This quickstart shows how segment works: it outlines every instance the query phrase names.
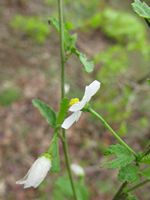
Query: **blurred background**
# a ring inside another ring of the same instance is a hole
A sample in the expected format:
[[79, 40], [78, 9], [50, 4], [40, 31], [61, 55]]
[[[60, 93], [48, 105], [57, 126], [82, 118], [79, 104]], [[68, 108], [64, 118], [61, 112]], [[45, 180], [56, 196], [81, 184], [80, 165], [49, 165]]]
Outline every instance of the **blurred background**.
[[[23, 190], [22, 187], [15, 184], [16, 180], [24, 176], [34, 160], [42, 153], [47, 150], [53, 131], [32, 105], [32, 99], [39, 98], [51, 105], [56, 110], [58, 110], [60, 91], [59, 41], [57, 32], [48, 23], [48, 19], [53, 16], [57, 16], [57, 1], [49, 0], [1, 0], [0, 3], [0, 170], [0, 200], [71, 200], [72, 196], [70, 186], [67, 179], [63, 156], [62, 148], [60, 143], [60, 151], [62, 163], [62, 171], [58, 174], [50, 174], [41, 186], [37, 189], [31, 189]], [[76, 57], [69, 58], [66, 68], [66, 85], [70, 89], [67, 94], [69, 98], [78, 97], [82, 97], [85, 85], [96, 79], [101, 81], [102, 85], [100, 90], [94, 98], [92, 102], [94, 108], [104, 116], [104, 117], [121, 136], [136, 150], [142, 151], [150, 139], [150, 86], [147, 81], [150, 76], [150, 30], [144, 21], [137, 16], [133, 11], [131, 5], [132, 1], [128, 0], [124, 1], [116, 0], [75, 0], [77, 1], [64, 0], [65, 4], [65, 20], [69, 21], [72, 33], [78, 33], [78, 39], [77, 45], [79, 49], [95, 62], [95, 70], [90, 74], [85, 73], [81, 65]], [[80, 164], [85, 170], [86, 174], [84, 182], [75, 177], [78, 182], [78, 193], [80, 193], [80, 200], [110, 200], [118, 188], [120, 184], [117, 180], [117, 171], [102, 168], [101, 164], [104, 158], [103, 153], [108, 146], [116, 142], [109, 132], [99, 123], [89, 115], [83, 114], [79, 122], [70, 129], [67, 134], [69, 143], [69, 149], [71, 156], [71, 162]], [[150, 200], [150, 189], [148, 185], [135, 192], [140, 200]], [[145, 1], [149, 4], [149, 0]]]

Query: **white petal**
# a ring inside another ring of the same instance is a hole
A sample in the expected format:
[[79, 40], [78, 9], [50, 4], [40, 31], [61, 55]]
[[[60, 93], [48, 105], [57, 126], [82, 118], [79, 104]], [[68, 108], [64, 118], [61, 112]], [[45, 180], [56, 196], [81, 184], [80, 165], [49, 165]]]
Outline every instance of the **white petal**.
[[80, 111], [76, 111], [78, 112], [75, 112], [65, 119], [62, 125], [60, 126], [65, 129], [69, 129], [73, 124], [73, 123], [78, 121], [80, 117], [82, 112]]
[[34, 188], [38, 187], [41, 182], [43, 181], [51, 167], [51, 161], [47, 158], [45, 156], [41, 156], [43, 157], [38, 158], [33, 164], [29, 170], [24, 178], [16, 182], [18, 184], [24, 184], [24, 188], [34, 187]]
[[82, 110], [82, 109], [86, 104], [87, 103], [89, 102], [92, 96], [94, 96], [99, 89], [100, 87], [100, 82], [96, 80], [94, 81], [90, 84], [91, 85], [86, 86], [84, 95], [81, 101], [73, 105], [69, 108], [69, 111], [74, 112], [81, 110]]

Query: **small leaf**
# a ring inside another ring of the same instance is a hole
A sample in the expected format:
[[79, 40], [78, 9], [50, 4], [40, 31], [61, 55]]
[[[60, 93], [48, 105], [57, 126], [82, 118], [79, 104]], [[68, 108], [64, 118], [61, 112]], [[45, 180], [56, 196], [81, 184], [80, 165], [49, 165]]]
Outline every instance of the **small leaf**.
[[59, 32], [59, 21], [55, 18], [53, 17], [49, 20], [50, 22], [57, 31]]
[[[77, 35], [75, 34], [70, 34], [69, 29], [70, 31], [70, 27], [68, 23], [63, 25], [64, 33], [64, 42], [65, 50], [67, 53], [68, 54], [74, 53], [72, 52], [75, 51], [76, 47], [75, 47], [77, 39]], [[59, 24], [59, 23], [58, 19], [57, 19], [53, 17], [53, 18], [50, 19], [50, 21], [51, 23], [58, 32], [60, 31]]]
[[69, 100], [67, 98], [63, 98], [65, 99], [62, 99], [60, 106], [60, 110], [58, 114], [57, 121], [57, 125], [61, 125], [63, 122], [67, 114], [67, 113], [69, 106]]
[[121, 168], [119, 172], [118, 177], [120, 181], [124, 181], [133, 182], [138, 180], [139, 178], [139, 170], [137, 166], [130, 164], [126, 166]]
[[94, 67], [94, 66], [93, 62], [88, 60], [85, 54], [84, 54], [80, 52], [78, 52], [78, 56], [79, 58], [81, 63], [83, 64], [85, 71], [89, 73], [93, 71]]
[[132, 2], [132, 6], [135, 12], [140, 16], [147, 19], [150, 19], [150, 7], [144, 2], [139, 1], [141, 0], [135, 0], [133, 4]]
[[38, 109], [43, 117], [46, 118], [47, 121], [54, 129], [56, 125], [56, 115], [54, 111], [53, 112], [52, 108], [50, 108], [47, 104], [42, 101], [38, 99], [34, 99], [32, 102], [35, 107], [38, 108]]
[[149, 154], [145, 156], [140, 160], [141, 163], [150, 164], [150, 154]]
[[[52, 141], [51, 148], [51, 152], [50, 150], [52, 157], [52, 163], [51, 172], [59, 172], [60, 170], [60, 163], [59, 152], [58, 137], [56, 136], [54, 140]], [[56, 132], [55, 134], [57, 134]]]
[[120, 168], [125, 166], [129, 164], [135, 159], [133, 155], [132, 155], [130, 151], [129, 151], [123, 146], [119, 144], [115, 144], [117, 145], [112, 145], [106, 150], [105, 155], [113, 155], [117, 158], [110, 160], [112, 161], [108, 161], [104, 163], [104, 167], [105, 165], [106, 167], [114, 169], [115, 168]]

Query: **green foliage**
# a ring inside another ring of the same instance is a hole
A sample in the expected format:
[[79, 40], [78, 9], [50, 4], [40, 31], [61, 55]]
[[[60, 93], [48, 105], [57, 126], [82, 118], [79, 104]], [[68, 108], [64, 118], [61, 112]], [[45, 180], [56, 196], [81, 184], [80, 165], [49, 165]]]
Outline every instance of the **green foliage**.
[[101, 64], [101, 68], [98, 73], [97, 76], [100, 80], [102, 79], [103, 81], [108, 82], [109, 79], [109, 82], [117, 76], [125, 73], [128, 68], [128, 61], [127, 52], [122, 46], [118, 45], [113, 45], [115, 46], [112, 46], [106, 50], [102, 52], [101, 52], [95, 56], [94, 60], [96, 64], [99, 63]]
[[[66, 59], [68, 59], [71, 54], [75, 54], [79, 59], [84, 68], [85, 71], [89, 73], [93, 71], [94, 67], [94, 66], [93, 62], [89, 61], [86, 56], [86, 55], [77, 50], [76, 45], [77, 39], [77, 35], [75, 34], [71, 34], [69, 33], [70, 27], [70, 23], [68, 27], [68, 24], [64, 24], [64, 28], [63, 26], [64, 32], [64, 43], [66, 55]], [[55, 28], [59, 33], [59, 24], [57, 19], [55, 18], [51, 18], [50, 21], [51, 23]]]
[[[76, 45], [77, 35], [75, 34], [71, 34], [69, 33], [70, 27], [70, 26], [73, 27], [70, 25], [67, 24], [69, 23], [65, 23], [63, 28], [64, 30], [64, 43], [66, 54], [70, 54], [74, 52], [76, 48], [75, 45]], [[54, 18], [51, 18], [50, 21], [51, 23], [58, 32], [59, 32], [59, 24], [58, 19]]]
[[66, 98], [62, 99], [62, 100], [60, 104], [60, 108], [59, 111], [57, 118], [57, 125], [61, 125], [63, 122], [67, 114], [69, 106], [69, 100]]
[[79, 59], [82, 64], [83, 64], [85, 71], [89, 73], [93, 71], [94, 67], [94, 66], [93, 62], [88, 60], [85, 54], [84, 54], [80, 52], [79, 53]]
[[147, 168], [142, 171], [142, 175], [146, 177], [148, 179], [150, 179], [150, 167], [148, 168]]
[[52, 163], [51, 172], [59, 172], [60, 170], [60, 163], [59, 152], [58, 139], [59, 139], [57, 135], [57, 133], [54, 134], [56, 134], [56, 138], [54, 135], [54, 141], [53, 139], [51, 146], [50, 145], [50, 149], [51, 147], [50, 152], [52, 156]]
[[89, 26], [93, 28], [99, 28], [110, 38], [111, 38], [131, 50], [136, 49], [140, 50], [143, 52], [149, 51], [149, 49], [146, 44], [146, 31], [144, 26], [137, 18], [130, 14], [122, 11], [113, 10], [113, 9], [108, 8], [103, 11], [98, 13], [89, 20]]
[[19, 89], [15, 87], [9, 87], [5, 88], [4, 87], [1, 91], [0, 89], [0, 105], [3, 106], [8, 106], [12, 104], [14, 102], [20, 99], [21, 95], [21, 93]]
[[34, 106], [38, 109], [41, 114], [54, 129], [56, 126], [56, 115], [52, 108], [50, 108], [47, 104], [42, 101], [38, 99], [34, 99], [32, 102]]
[[134, 159], [134, 157], [129, 150], [128, 150], [123, 146], [119, 144], [115, 144], [117, 145], [111, 145], [106, 151], [105, 155], [109, 156], [112, 155], [116, 157], [117, 158], [113, 159], [112, 160], [105, 163], [105, 166], [109, 168], [121, 168], [126, 166], [130, 164]]
[[[59, 199], [64, 200], [71, 200], [73, 199], [73, 195], [72, 190], [69, 179], [68, 177], [62, 176], [64, 177], [60, 177], [56, 182], [53, 190], [52, 199], [57, 200]], [[75, 181], [75, 187], [77, 192], [78, 200], [89, 200], [89, 193], [87, 188], [84, 183], [85, 182], [78, 180], [80, 181]]]
[[133, 195], [129, 193], [128, 194], [126, 200], [137, 200], [137, 198]]
[[22, 32], [33, 39], [33, 40], [39, 44], [43, 44], [48, 36], [50, 32], [50, 29], [46, 22], [45, 24], [44, 21], [38, 17], [30, 17], [18, 15], [16, 15], [11, 21], [11, 25], [13, 28], [18, 30]]
[[139, 178], [139, 171], [138, 167], [132, 164], [128, 164], [130, 165], [127, 165], [121, 168], [119, 171], [118, 177], [120, 181], [124, 181], [131, 182], [137, 181]]
[[150, 154], [148, 154], [144, 156], [140, 161], [141, 163], [150, 164]]
[[139, 1], [141, 0], [134, 0], [134, 3], [132, 3], [132, 6], [135, 12], [140, 16], [144, 18], [150, 19], [150, 7], [144, 2]]

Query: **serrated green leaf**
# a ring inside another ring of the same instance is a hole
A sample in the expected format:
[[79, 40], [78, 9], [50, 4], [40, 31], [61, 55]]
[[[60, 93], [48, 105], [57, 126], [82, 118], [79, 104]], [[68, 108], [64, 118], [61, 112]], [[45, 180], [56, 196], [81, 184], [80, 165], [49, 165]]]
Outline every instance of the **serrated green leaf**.
[[57, 31], [59, 31], [59, 23], [58, 19], [57, 19], [53, 17], [51, 19], [50, 17], [50, 22]]
[[[52, 157], [52, 163], [51, 172], [59, 172], [60, 170], [60, 163], [59, 150], [58, 141], [58, 137], [56, 136], [52, 142], [51, 147], [51, 152], [50, 150]], [[55, 134], [57, 134], [56, 132]]]
[[56, 125], [56, 115], [52, 108], [47, 105], [47, 104], [42, 101], [38, 99], [34, 99], [32, 102], [34, 106], [38, 109], [41, 114], [54, 129]]
[[146, 168], [146, 169], [142, 171], [143, 176], [144, 176], [148, 179], [150, 179], [150, 167], [148, 168]]
[[129, 151], [123, 146], [119, 144], [115, 144], [117, 145], [112, 145], [106, 150], [105, 155], [114, 155], [116, 158], [110, 161], [108, 161], [103, 165], [109, 168], [113, 168], [112, 169], [116, 168], [120, 168], [125, 166], [129, 164], [135, 159], [133, 155], [132, 155], [130, 151]]
[[133, 182], [139, 179], [139, 170], [137, 166], [130, 164], [126, 166], [121, 168], [119, 171], [118, 177], [120, 181], [124, 181]]
[[67, 114], [67, 113], [69, 106], [69, 100], [66, 98], [62, 99], [62, 100], [60, 104], [60, 110], [58, 114], [57, 121], [57, 125], [61, 125], [63, 122]]
[[149, 154], [145, 156], [140, 160], [141, 163], [150, 164], [150, 154]]
[[84, 67], [85, 71], [89, 73], [93, 71], [94, 67], [94, 66], [93, 62], [88, 60], [85, 54], [84, 54], [80, 52], [79, 53], [79, 57], [80, 61]]
[[140, 16], [147, 19], [150, 19], [150, 7], [144, 2], [139, 1], [141, 0], [135, 0], [133, 4], [132, 2], [132, 6], [135, 12]]

